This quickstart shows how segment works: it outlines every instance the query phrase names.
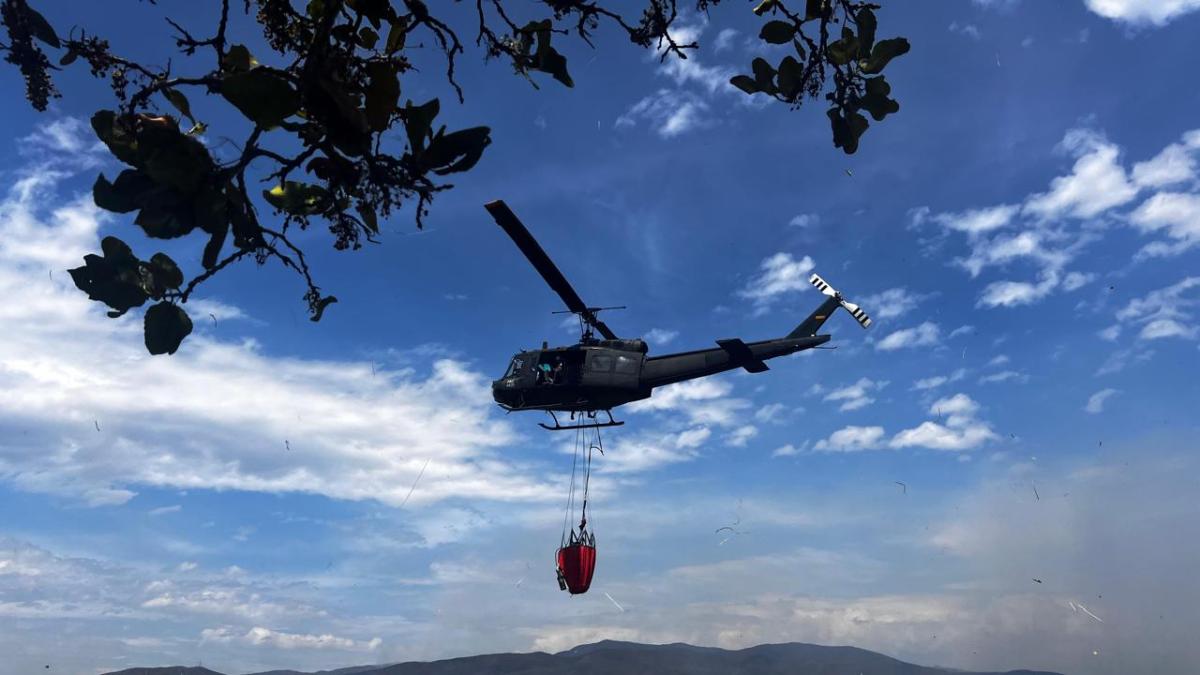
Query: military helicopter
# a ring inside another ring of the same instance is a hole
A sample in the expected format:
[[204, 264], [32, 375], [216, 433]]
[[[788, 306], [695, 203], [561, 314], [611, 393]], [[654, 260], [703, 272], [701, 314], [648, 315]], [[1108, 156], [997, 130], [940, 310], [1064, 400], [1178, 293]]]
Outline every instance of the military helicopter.
[[[506, 411], [542, 410], [550, 414], [554, 425], [538, 424], [548, 430], [612, 427], [625, 424], [613, 418], [612, 409], [627, 403], [651, 397], [654, 388], [739, 368], [755, 374], [769, 369], [764, 360], [814, 348], [830, 340], [830, 335], [816, 333], [836, 309], [844, 307], [865, 330], [872, 321], [860, 307], [850, 302], [815, 273], [809, 281], [828, 297], [810, 316], [784, 337], [747, 343], [737, 338], [715, 340], [718, 347], [649, 357], [645, 340], [620, 338], [597, 316], [600, 311], [625, 308], [587, 306], [520, 220], [501, 199], [485, 204], [486, 209], [568, 307], [563, 313], [573, 313], [580, 319], [581, 335], [577, 345], [550, 348], [544, 341], [541, 349], [519, 352], [513, 357], [504, 375], [492, 384], [494, 400]], [[561, 425], [555, 412], [568, 412], [573, 420], [583, 415], [577, 424]], [[597, 417], [598, 412], [605, 412], [607, 421]]]

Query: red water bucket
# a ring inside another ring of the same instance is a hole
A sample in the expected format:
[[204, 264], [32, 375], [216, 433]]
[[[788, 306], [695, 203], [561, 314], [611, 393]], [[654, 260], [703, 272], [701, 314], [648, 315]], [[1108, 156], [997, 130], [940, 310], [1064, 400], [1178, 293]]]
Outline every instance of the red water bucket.
[[594, 538], [589, 538], [588, 543], [577, 541], [559, 549], [556, 556], [557, 560], [560, 587], [569, 591], [572, 595], [585, 593], [589, 588], [592, 580], [596, 562], [596, 549], [594, 543]]

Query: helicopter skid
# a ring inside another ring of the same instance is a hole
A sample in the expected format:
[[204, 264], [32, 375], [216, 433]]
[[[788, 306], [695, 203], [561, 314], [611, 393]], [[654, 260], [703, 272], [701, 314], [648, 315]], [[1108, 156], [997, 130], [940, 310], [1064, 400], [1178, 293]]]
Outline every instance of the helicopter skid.
[[580, 418], [580, 423], [566, 426], [562, 425], [552, 410], [545, 411], [550, 414], [554, 421], [554, 426], [539, 422], [538, 425], [547, 430], [555, 431], [615, 427], [622, 426], [626, 423], [622, 421], [616, 421], [609, 410], [602, 411], [609, 417], [608, 422], [600, 421], [583, 423], [584, 419], [596, 419], [596, 412], [588, 413], [586, 418], [581, 413]]

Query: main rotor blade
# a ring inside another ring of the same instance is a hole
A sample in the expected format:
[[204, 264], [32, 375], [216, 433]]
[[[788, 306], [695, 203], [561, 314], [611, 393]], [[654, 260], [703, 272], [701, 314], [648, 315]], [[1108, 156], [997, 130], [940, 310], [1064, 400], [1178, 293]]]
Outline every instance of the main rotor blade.
[[607, 339], [618, 339], [606, 324], [598, 319], [593, 311], [582, 300], [557, 267], [526, 228], [502, 199], [485, 204], [485, 207], [499, 225], [510, 237], [548, 284], [562, 299], [569, 310], [580, 315], [586, 323], [592, 326]]

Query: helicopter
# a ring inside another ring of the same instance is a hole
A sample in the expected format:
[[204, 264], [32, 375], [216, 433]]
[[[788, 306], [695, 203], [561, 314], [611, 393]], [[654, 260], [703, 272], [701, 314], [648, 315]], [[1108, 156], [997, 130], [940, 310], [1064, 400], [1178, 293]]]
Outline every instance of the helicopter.
[[[620, 426], [625, 422], [614, 420], [612, 409], [631, 402], [650, 398], [655, 388], [739, 368], [755, 374], [768, 370], [765, 360], [818, 347], [832, 339], [830, 334], [817, 334], [824, 323], [839, 307], [846, 309], [865, 330], [872, 321], [863, 309], [847, 300], [817, 274], [812, 275], [809, 282], [828, 297], [805, 320], [784, 337], [750, 342], [735, 338], [717, 339], [717, 347], [649, 357], [647, 343], [641, 338], [620, 338], [598, 315], [601, 311], [620, 309], [625, 307], [598, 307], [585, 304], [548, 255], [502, 199], [485, 204], [485, 208], [568, 308], [560, 313], [576, 314], [582, 331], [577, 345], [551, 347], [544, 341], [541, 349], [522, 351], [513, 356], [503, 376], [492, 383], [493, 399], [507, 412], [537, 410], [549, 413], [554, 425], [538, 424], [549, 431]], [[578, 424], [562, 425], [555, 412], [569, 412], [573, 422], [579, 416]], [[597, 417], [600, 412], [606, 413], [607, 420]]]

